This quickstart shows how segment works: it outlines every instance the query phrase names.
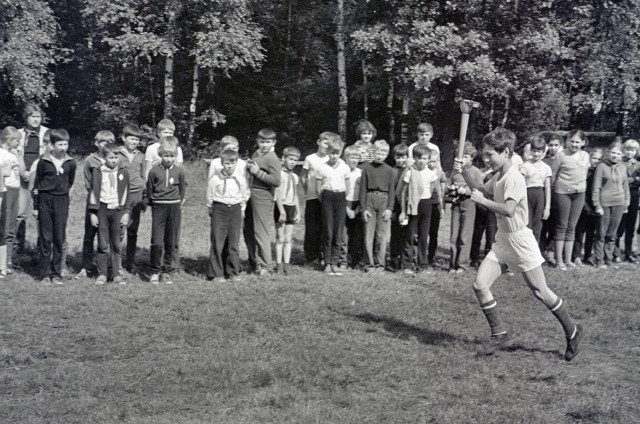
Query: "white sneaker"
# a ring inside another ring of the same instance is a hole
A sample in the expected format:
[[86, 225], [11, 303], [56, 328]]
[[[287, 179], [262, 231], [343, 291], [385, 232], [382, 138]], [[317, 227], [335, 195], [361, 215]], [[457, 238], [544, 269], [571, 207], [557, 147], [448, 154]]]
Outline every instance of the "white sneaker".
[[160, 283], [160, 279], [159, 274], [152, 274], [150, 279], [150, 283], [156, 285], [157, 285]]

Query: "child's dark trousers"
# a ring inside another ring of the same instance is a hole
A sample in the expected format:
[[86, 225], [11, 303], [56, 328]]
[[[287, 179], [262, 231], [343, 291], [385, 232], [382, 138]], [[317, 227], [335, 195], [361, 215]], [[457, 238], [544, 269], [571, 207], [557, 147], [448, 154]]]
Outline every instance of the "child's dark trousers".
[[97, 211], [98, 223], [97, 233], [98, 235], [98, 246], [96, 258], [97, 274], [107, 277], [109, 264], [111, 264], [112, 276], [114, 277], [118, 276], [120, 268], [121, 245], [120, 241], [122, 228], [120, 222], [125, 211], [117, 209], [108, 209], [106, 203], [101, 203]]
[[38, 222], [39, 234], [38, 241], [41, 263], [40, 270], [41, 278], [61, 278], [62, 274], [63, 251], [69, 208], [69, 195], [52, 195], [46, 192], [39, 193]]
[[217, 202], [212, 203], [211, 230], [211, 245], [208, 265], [207, 270], [207, 276], [211, 278], [229, 277], [233, 277], [238, 275], [240, 271], [239, 248], [239, 243], [242, 225], [242, 209], [241, 204], [230, 205]]
[[171, 271], [177, 238], [181, 220], [181, 211], [180, 204], [160, 204], [152, 206], [151, 251], [151, 267], [154, 274], [160, 273], [164, 267], [165, 271]]

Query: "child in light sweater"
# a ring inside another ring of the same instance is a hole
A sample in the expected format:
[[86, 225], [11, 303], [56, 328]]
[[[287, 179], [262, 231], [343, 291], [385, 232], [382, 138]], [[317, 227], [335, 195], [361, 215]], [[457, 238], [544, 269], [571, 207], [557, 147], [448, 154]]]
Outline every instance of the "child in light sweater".
[[602, 269], [606, 269], [613, 258], [616, 232], [622, 216], [627, 210], [630, 199], [626, 165], [621, 162], [622, 156], [622, 146], [619, 141], [615, 141], [608, 147], [608, 158], [599, 164], [595, 171], [593, 185], [592, 199], [596, 213], [601, 216], [600, 223], [596, 233], [595, 250], [596, 265]]

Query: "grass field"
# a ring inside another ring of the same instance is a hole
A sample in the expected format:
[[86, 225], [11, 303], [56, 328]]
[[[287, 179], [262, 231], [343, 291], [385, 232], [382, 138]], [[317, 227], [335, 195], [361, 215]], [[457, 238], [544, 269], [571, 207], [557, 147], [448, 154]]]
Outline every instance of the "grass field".
[[[340, 277], [326, 277], [321, 273], [297, 265], [293, 276], [262, 279], [247, 275], [240, 283], [213, 284], [203, 279], [204, 261], [208, 251], [209, 223], [203, 202], [205, 166], [199, 162], [189, 167], [189, 202], [185, 208], [182, 232], [182, 254], [185, 268], [170, 285], [151, 286], [146, 279], [131, 281], [127, 286], [96, 286], [92, 280], [75, 280], [59, 287], [41, 285], [30, 274], [16, 273], [0, 283], [0, 422], [5, 423], [467, 423], [503, 422], [570, 423], [640, 423], [640, 330], [638, 266], [626, 265], [604, 271], [585, 268], [569, 273], [545, 267], [551, 287], [565, 299], [573, 316], [587, 328], [582, 352], [572, 363], [563, 361], [565, 342], [561, 327], [543, 305], [534, 299], [519, 276], [499, 279], [494, 291], [509, 327], [518, 338], [512, 348], [489, 357], [475, 355], [488, 336], [488, 328], [471, 289], [473, 274], [453, 275], [443, 272], [413, 277], [389, 273], [373, 276], [357, 272]], [[83, 186], [76, 184], [68, 232], [71, 270], [78, 270], [82, 232]], [[150, 212], [143, 217], [142, 247], [148, 247]], [[301, 229], [297, 229], [295, 262], [301, 262]], [[138, 260], [144, 271], [149, 252], [144, 248]], [[442, 225], [441, 240], [446, 240], [447, 225]]]

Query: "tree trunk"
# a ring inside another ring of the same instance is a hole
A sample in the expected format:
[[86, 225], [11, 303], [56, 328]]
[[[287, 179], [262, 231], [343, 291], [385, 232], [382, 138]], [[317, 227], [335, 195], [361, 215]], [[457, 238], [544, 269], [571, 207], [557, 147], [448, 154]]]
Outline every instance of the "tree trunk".
[[193, 68], [193, 79], [192, 94], [190, 102], [189, 113], [189, 119], [188, 134], [187, 143], [192, 144], [195, 131], [196, 119], [196, 113], [197, 101], [199, 93], [199, 70], [197, 56]]
[[402, 107], [401, 130], [401, 142], [407, 144], [408, 140], [408, 117], [410, 106], [410, 102], [409, 97], [406, 93], [402, 99]]
[[338, 0], [336, 42], [337, 40], [337, 58], [338, 76], [339, 98], [338, 129], [339, 134], [343, 140], [346, 140], [347, 132], [347, 110], [348, 104], [346, 75], [344, 29], [344, 0]]
[[291, 31], [292, 9], [292, 4], [293, 0], [288, 0], [287, 22], [286, 29], [287, 27], [286, 34], [286, 43], [285, 50], [284, 67], [285, 81], [288, 82], [289, 78], [289, 62], [291, 39]]
[[174, 66], [175, 32], [177, 14], [173, 3], [168, 5], [167, 15], [168, 13], [167, 41], [170, 47], [165, 59], [164, 84], [164, 117], [171, 118], [173, 108], [174, 80], [173, 82]]
[[489, 122], [488, 129], [490, 133], [493, 129], [493, 121], [495, 110], [495, 103], [494, 99], [491, 99], [490, 105], [489, 118]]
[[387, 98], [387, 112], [389, 119], [389, 144], [395, 144], [395, 116], [393, 106], [395, 96], [394, 87], [394, 82], [392, 76], [389, 79], [389, 84]]
[[368, 80], [366, 63], [365, 59], [362, 59], [361, 65], [362, 63], [363, 83], [363, 107], [364, 119], [368, 121]]
[[157, 121], [156, 114], [156, 95], [154, 86], [153, 81], [153, 75], [151, 67], [151, 63], [152, 59], [148, 56], [145, 57], [147, 58], [149, 87], [151, 99], [152, 109], [151, 107], [152, 121], [152, 128], [156, 128]]
[[506, 125], [508, 118], [510, 107], [510, 100], [509, 96], [506, 96], [505, 101], [505, 105], [504, 112], [501, 124], [502, 127], [506, 127]]

